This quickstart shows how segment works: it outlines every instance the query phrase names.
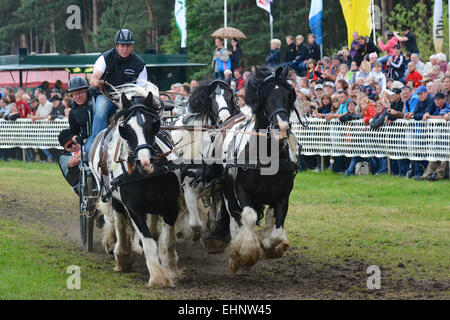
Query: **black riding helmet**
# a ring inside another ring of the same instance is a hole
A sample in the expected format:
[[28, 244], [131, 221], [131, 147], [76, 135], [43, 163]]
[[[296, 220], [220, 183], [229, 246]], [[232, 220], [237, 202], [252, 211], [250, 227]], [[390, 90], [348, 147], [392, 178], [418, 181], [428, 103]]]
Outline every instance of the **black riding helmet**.
[[59, 134], [58, 138], [60, 145], [64, 147], [64, 146], [67, 142], [72, 140], [73, 135], [70, 129], [63, 129]]
[[128, 29], [122, 29], [118, 31], [117, 31], [114, 38], [115, 44], [134, 44], [135, 42], [134, 36], [132, 32]]
[[69, 94], [70, 92], [82, 89], [87, 89], [89, 86], [87, 82], [83, 77], [77, 77], [79, 76], [72, 78], [68, 83], [68, 90]]

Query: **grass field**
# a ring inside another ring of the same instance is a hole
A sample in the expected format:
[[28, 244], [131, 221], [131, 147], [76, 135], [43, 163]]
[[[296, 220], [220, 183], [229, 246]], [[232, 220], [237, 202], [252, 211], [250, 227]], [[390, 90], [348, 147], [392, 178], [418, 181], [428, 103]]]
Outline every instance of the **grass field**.
[[[323, 173], [306, 172], [298, 174], [291, 197], [286, 226], [290, 245], [308, 260], [313, 262], [319, 273], [322, 266], [340, 266], [355, 260], [366, 266], [378, 265], [386, 282], [412, 279], [433, 284], [436, 280], [442, 290], [432, 298], [449, 298], [450, 197], [449, 199], [450, 181], [422, 182], [397, 177], [379, 176], [344, 177], [327, 172]], [[8, 163], [0, 162], [0, 299], [167, 299], [190, 298], [183, 292], [145, 288], [146, 274], [132, 273], [118, 274], [111, 271], [111, 259], [103, 254], [84, 254], [74, 242], [62, 241], [62, 237], [55, 228], [77, 212], [77, 200], [63, 179], [56, 165], [15, 162]], [[80, 266], [83, 274], [82, 290], [67, 290], [66, 281], [69, 276], [65, 271], [70, 264]], [[44, 212], [46, 207], [51, 208], [51, 217], [33, 217], [33, 207]], [[398, 295], [403, 298], [427, 297], [427, 292], [417, 297], [404, 292]], [[391, 291], [387, 298], [395, 298], [395, 290]], [[49, 224], [41, 223], [46, 219], [51, 220]]]

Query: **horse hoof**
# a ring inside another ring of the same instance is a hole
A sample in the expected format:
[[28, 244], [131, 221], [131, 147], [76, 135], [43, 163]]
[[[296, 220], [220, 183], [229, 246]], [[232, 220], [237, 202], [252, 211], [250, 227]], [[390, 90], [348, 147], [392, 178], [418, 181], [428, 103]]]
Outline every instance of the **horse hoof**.
[[168, 277], [160, 277], [156, 279], [154, 279], [151, 277], [147, 285], [148, 288], [152, 288], [157, 287], [161, 288], [164, 287], [174, 287], [174, 284], [172, 280]]
[[266, 258], [271, 259], [278, 258], [282, 257], [287, 250], [288, 250], [289, 246], [288, 242], [285, 240], [283, 240], [276, 246], [272, 248], [267, 248], [269, 249], [264, 248], [264, 254]]

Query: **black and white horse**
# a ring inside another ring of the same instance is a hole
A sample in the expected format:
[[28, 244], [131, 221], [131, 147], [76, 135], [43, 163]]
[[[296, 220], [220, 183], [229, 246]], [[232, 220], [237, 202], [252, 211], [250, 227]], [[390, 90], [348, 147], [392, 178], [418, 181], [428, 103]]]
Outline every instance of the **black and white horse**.
[[[247, 82], [245, 99], [247, 106], [251, 108], [246, 119], [235, 124], [228, 132], [224, 132], [221, 139], [216, 138], [218, 143], [222, 146], [222, 157], [225, 163], [225, 201], [230, 217], [230, 230], [232, 239], [228, 248], [230, 256], [229, 266], [233, 273], [242, 267], [249, 268], [255, 264], [263, 253], [268, 257], [281, 257], [289, 247], [284, 226], [285, 219], [288, 211], [289, 196], [293, 186], [296, 172], [298, 155], [298, 143], [290, 132], [289, 116], [294, 111], [295, 93], [293, 88], [287, 81], [288, 68], [274, 70], [267, 68], [260, 69], [256, 67]], [[263, 161], [262, 157], [264, 153], [272, 164], [277, 164], [272, 172], [262, 165]], [[263, 218], [265, 207], [269, 206], [265, 213], [265, 228], [261, 228], [261, 233], [256, 233], [257, 224]], [[253, 162], [244, 163], [253, 156]], [[270, 135], [265, 134], [265, 130], [270, 130]]]
[[[230, 117], [239, 113], [239, 109], [237, 105], [233, 91], [229, 83], [219, 80], [212, 80], [214, 81], [200, 83], [199, 87], [193, 91], [188, 101], [188, 113], [179, 118], [174, 125], [179, 128], [186, 126], [197, 129], [189, 131], [184, 129], [171, 131], [171, 135], [178, 152], [184, 159], [192, 161], [197, 160], [200, 165], [201, 161], [209, 152], [212, 141], [212, 134], [207, 131], [196, 130], [198, 129], [216, 127]], [[200, 214], [198, 201], [202, 193], [208, 195], [209, 191], [203, 190], [204, 186], [204, 167], [200, 166], [197, 168], [190, 168], [182, 171], [181, 183], [184, 193], [184, 197], [187, 209], [189, 214], [180, 217], [182, 231], [180, 233], [184, 238], [197, 240], [199, 238], [207, 218], [203, 217], [203, 222]]]
[[[170, 150], [170, 145], [165, 140], [160, 131], [160, 100], [152, 92], [135, 85], [130, 85], [122, 91], [131, 94], [131, 100], [122, 92], [121, 99], [123, 109], [115, 114], [113, 127], [108, 129], [106, 138], [102, 138], [103, 133], [96, 138], [90, 153], [90, 167], [98, 182], [103, 181], [106, 191], [110, 190], [111, 197], [109, 211], [107, 205], [99, 205], [105, 215], [105, 221], [110, 223], [114, 230], [110, 230], [110, 236], [115, 237], [107, 244], [114, 245], [115, 271], [125, 271], [130, 267], [133, 240], [128, 228], [129, 223], [141, 242], [150, 276], [149, 286], [172, 286], [174, 277], [180, 274], [177, 265], [178, 258], [175, 248], [176, 239], [174, 227], [177, 219], [179, 209], [178, 200], [180, 193], [179, 177], [171, 170], [161, 170], [173, 154], [163, 154]], [[161, 216], [163, 221], [159, 238], [155, 234], [156, 229], [149, 231], [146, 220], [148, 213], [154, 217]], [[100, 149], [97, 139], [104, 139], [104, 147]], [[109, 175], [110, 179], [108, 183], [104, 182], [105, 175]], [[159, 165], [154, 161], [163, 163]]]

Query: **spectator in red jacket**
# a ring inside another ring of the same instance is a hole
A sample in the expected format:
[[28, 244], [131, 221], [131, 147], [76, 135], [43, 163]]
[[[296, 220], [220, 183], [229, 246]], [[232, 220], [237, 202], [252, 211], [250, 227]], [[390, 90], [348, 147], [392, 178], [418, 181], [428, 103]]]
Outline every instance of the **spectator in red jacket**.
[[240, 68], [235, 68], [233, 72], [235, 80], [236, 88], [237, 91], [241, 90], [242, 87], [244, 83], [243, 75], [242, 70], [242, 68], [238, 67]]
[[27, 118], [30, 113], [31, 115], [31, 108], [23, 98], [22, 94], [18, 93], [16, 95], [16, 106], [21, 118]]
[[424, 79], [423, 78], [421, 74], [416, 70], [416, 67], [414, 62], [410, 62], [408, 65], [408, 75], [406, 79], [406, 82], [410, 81], [410, 80], [414, 82], [414, 87], [417, 88], [420, 86], [421, 86], [421, 84], [420, 80]]

